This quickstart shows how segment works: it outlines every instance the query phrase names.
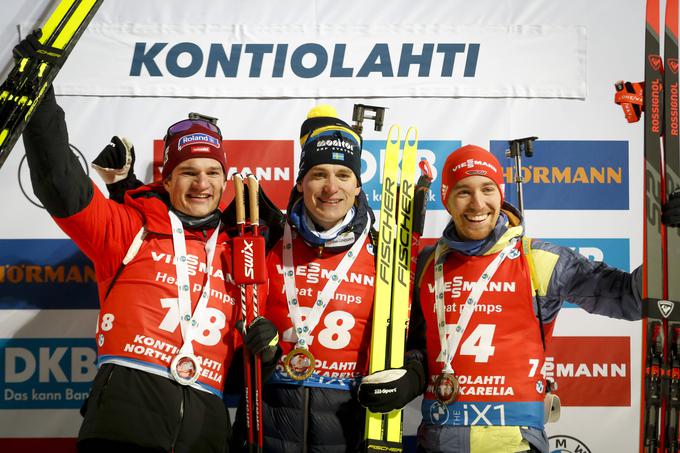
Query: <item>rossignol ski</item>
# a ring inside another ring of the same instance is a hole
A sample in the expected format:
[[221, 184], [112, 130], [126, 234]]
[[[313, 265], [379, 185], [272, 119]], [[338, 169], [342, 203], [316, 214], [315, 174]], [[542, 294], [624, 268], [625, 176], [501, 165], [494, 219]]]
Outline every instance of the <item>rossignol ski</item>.
[[101, 4], [103, 0], [62, 0], [59, 4], [42, 29], [42, 35], [38, 41], [49, 49], [49, 56], [58, 60], [60, 64], [52, 64], [47, 61], [36, 58], [24, 58], [17, 62], [6, 79], [0, 87], [0, 168], [2, 166], [31, 116], [35, 108], [40, 102], [45, 92], [59, 71], [60, 67], [66, 59]]
[[[662, 401], [664, 412], [661, 418], [665, 432], [665, 440], [660, 441], [669, 452], [676, 453], [680, 451], [680, 433], [678, 428], [680, 420], [680, 320], [679, 307], [672, 307], [680, 302], [680, 279], [670, 277], [680, 271], [680, 228], [667, 228], [666, 233], [666, 266], [664, 280], [666, 286], [665, 301], [658, 306], [664, 319], [662, 324], [665, 332], [665, 345], [663, 366]], [[669, 194], [680, 188], [680, 157], [679, 114], [678, 41], [678, 0], [667, 0], [665, 18], [664, 59], [665, 64], [664, 85], [664, 112], [665, 116], [664, 139], [664, 160], [663, 187], [665, 191], [662, 200], [666, 201]]]
[[680, 283], [677, 278], [669, 278], [672, 269], [677, 272], [680, 255], [680, 240], [677, 229], [668, 229], [661, 223], [661, 208], [671, 190], [679, 188], [680, 160], [678, 141], [678, 93], [677, 0], [668, 0], [666, 4], [665, 22], [664, 57], [667, 72], [664, 77], [664, 64], [659, 51], [659, 0], [646, 0], [644, 120], [644, 196], [643, 271], [643, 370], [641, 431], [640, 450], [649, 453], [677, 452], [677, 402], [671, 403], [671, 391], [677, 395], [677, 377], [673, 385], [672, 374], [679, 375], [680, 371], [673, 373], [672, 354], [677, 361], [677, 344], [680, 327], [680, 309], [673, 309], [680, 300]]
[[[400, 171], [399, 162], [401, 143], [399, 125], [390, 127], [386, 145], [382, 181], [381, 204], [378, 234], [376, 276], [369, 369], [370, 374], [389, 368], [397, 368], [403, 365], [406, 334], [410, 307], [410, 292], [412, 277], [411, 259], [413, 242], [415, 177], [417, 144], [417, 129], [411, 128], [406, 132]], [[367, 411], [365, 437], [365, 448], [367, 452], [376, 451], [402, 452], [402, 410], [384, 414], [377, 414]]]

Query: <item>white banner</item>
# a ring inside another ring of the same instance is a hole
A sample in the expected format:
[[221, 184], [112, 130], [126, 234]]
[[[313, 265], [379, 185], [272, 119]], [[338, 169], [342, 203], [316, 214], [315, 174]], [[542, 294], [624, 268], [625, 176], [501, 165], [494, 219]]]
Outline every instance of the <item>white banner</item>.
[[58, 94], [74, 95], [170, 96], [243, 98], [248, 97], [471, 97], [586, 98], [586, 30], [580, 26], [519, 25], [499, 26], [407, 25], [261, 25], [119, 24], [92, 23], [88, 28], [59, 77]]

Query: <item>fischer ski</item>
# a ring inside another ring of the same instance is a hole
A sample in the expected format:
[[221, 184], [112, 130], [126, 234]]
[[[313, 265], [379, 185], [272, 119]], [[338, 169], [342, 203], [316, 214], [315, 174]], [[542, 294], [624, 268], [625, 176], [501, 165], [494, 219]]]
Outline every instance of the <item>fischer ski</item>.
[[17, 62], [6, 79], [0, 87], [0, 168], [2, 166], [30, 118], [35, 108], [40, 102], [45, 92], [59, 71], [61, 66], [68, 56], [99, 7], [103, 0], [62, 0], [44, 25], [39, 42], [47, 48], [45, 60], [33, 58], [24, 58]]
[[[382, 182], [381, 204], [377, 250], [376, 280], [373, 313], [373, 323], [370, 354], [369, 372], [373, 373], [389, 368], [400, 368], [403, 364], [406, 334], [410, 309], [410, 293], [412, 278], [412, 260], [413, 242], [415, 177], [417, 144], [417, 129], [409, 128], [406, 134], [400, 170], [399, 163], [401, 143], [399, 125], [390, 128], [386, 145]], [[381, 451], [402, 452], [402, 409], [385, 414], [366, 412], [365, 451]], [[397, 176], [401, 171], [400, 184]]]

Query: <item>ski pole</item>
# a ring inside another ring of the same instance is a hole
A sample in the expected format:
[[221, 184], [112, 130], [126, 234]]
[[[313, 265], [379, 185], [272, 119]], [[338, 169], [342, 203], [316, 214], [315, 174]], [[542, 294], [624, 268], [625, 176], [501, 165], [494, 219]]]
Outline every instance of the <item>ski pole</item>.
[[[263, 447], [262, 392], [262, 367], [260, 354], [255, 356], [254, 391], [255, 403], [255, 428], [257, 435], [257, 451], [261, 452]], [[247, 180], [249, 199], [249, 220], [252, 228], [253, 242], [259, 237], [259, 206], [258, 202], [259, 188], [259, 184], [257, 178], [251, 174], [247, 174]], [[252, 284], [252, 297], [253, 319], [257, 318], [259, 314], [258, 287], [256, 282]], [[264, 268], [263, 262], [255, 263], [257, 257], [255, 253], [253, 255], [253, 269], [257, 267], [256, 264], [260, 264], [260, 268]], [[260, 256], [260, 261], [264, 261], [264, 256]]]
[[510, 158], [514, 158], [514, 177], [513, 181], [516, 185], [518, 201], [518, 209], [523, 215], [523, 200], [522, 183], [524, 182], [522, 170], [521, 156], [523, 152], [527, 158], [534, 156], [533, 155], [533, 141], [539, 137], [532, 136], [509, 141], [509, 148], [506, 152], [506, 157]]
[[[244, 343], [243, 348], [244, 382], [244, 390], [245, 398], [244, 402], [248, 444], [249, 452], [252, 452], [254, 439], [252, 413], [252, 400], [250, 360], [249, 354]], [[235, 192], [236, 222], [239, 232], [239, 238], [243, 238], [245, 234], [245, 206], [243, 178], [239, 173], [235, 173], [232, 178]], [[241, 302], [241, 314], [243, 322], [243, 336], [245, 336], [248, 323], [246, 285], [242, 283], [240, 284]], [[234, 257], [238, 254], [236, 244], [231, 252]], [[236, 266], [233, 266], [233, 270], [236, 271]]]
[[352, 119], [354, 123], [351, 128], [361, 136], [363, 129], [363, 120], [368, 119], [374, 121], [374, 131], [381, 131], [384, 123], [384, 115], [386, 107], [373, 106], [361, 104], [355, 104], [353, 108], [353, 114]]

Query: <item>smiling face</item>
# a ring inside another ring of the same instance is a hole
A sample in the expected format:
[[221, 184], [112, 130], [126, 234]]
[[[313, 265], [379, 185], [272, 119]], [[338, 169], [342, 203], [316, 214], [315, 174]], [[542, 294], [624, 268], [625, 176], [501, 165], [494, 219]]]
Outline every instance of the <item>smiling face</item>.
[[209, 158], [193, 158], [183, 161], [174, 168], [170, 176], [162, 182], [169, 195], [173, 208], [182, 213], [190, 216], [199, 218], [207, 216], [216, 209], [226, 186], [226, 181], [223, 168], [217, 160]]
[[480, 240], [486, 238], [493, 230], [500, 214], [502, 199], [498, 186], [489, 178], [482, 176], [470, 176], [458, 181], [449, 193], [446, 206], [453, 219], [459, 238], [466, 240]]
[[304, 204], [307, 212], [316, 224], [325, 229], [331, 228], [340, 222], [351, 208], [361, 189], [357, 185], [357, 179], [354, 173], [347, 166], [332, 164], [320, 164], [311, 168], [297, 185], [297, 190], [302, 193]]

